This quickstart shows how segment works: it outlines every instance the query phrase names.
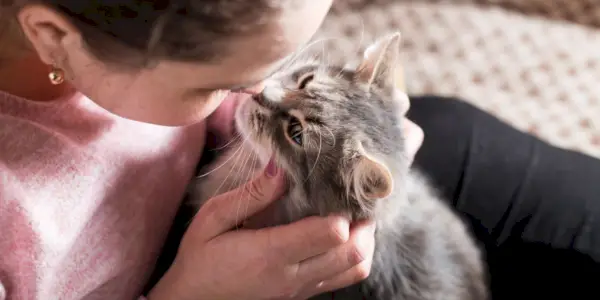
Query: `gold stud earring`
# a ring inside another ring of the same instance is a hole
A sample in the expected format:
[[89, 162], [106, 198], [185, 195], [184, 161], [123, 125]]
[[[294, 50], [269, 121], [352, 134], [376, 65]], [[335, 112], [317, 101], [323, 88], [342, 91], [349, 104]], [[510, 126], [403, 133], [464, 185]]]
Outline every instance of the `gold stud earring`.
[[53, 66], [52, 69], [48, 75], [50, 82], [54, 85], [59, 85], [63, 83], [65, 79], [64, 71], [61, 69], [57, 67]]

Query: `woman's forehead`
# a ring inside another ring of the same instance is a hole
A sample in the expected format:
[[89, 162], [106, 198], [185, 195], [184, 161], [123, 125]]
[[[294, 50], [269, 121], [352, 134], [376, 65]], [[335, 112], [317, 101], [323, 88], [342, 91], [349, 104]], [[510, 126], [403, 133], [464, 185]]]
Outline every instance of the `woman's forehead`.
[[[164, 72], [173, 75], [177, 81], [182, 83], [187, 81], [201, 83], [203, 89], [230, 89], [256, 83], [264, 79], [280, 68], [286, 60], [296, 49], [295, 42], [273, 36], [260, 35], [231, 42], [228, 46], [231, 50], [227, 50], [228, 55], [225, 55], [213, 63], [191, 63], [169, 62], [160, 63], [164, 66]], [[277, 45], [273, 44], [277, 41]]]
[[241, 78], [241, 85], [246, 81], [257, 81], [263, 79], [277, 69], [293, 52], [297, 51], [311, 39], [321, 24], [331, 5], [331, 1], [322, 0], [318, 1], [290, 1], [295, 5], [285, 5], [281, 12], [270, 21], [268, 26], [264, 27], [248, 36], [232, 40], [228, 47], [228, 53], [232, 53], [221, 63], [230, 70], [236, 70]]
[[217, 63], [207, 64], [185, 62], [179, 62], [165, 61], [158, 64], [155, 68], [145, 71], [164, 78], [162, 81], [173, 87], [179, 87], [192, 92], [197, 91], [228, 90], [241, 88], [257, 84], [272, 74], [282, 66], [290, 52], [290, 51], [275, 53], [278, 55], [269, 55], [264, 51], [241, 46], [239, 51], [244, 52], [244, 54], [227, 57], [221, 60]]

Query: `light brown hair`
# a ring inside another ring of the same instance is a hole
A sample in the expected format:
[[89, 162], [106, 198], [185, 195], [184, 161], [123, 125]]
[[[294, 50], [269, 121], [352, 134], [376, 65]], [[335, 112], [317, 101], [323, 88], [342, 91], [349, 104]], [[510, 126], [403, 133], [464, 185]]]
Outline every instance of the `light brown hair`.
[[13, 11], [10, 7], [3, 6], [4, 2], [0, 2], [0, 65], [4, 62], [15, 58], [25, 53], [30, 50], [29, 44], [24, 36]]

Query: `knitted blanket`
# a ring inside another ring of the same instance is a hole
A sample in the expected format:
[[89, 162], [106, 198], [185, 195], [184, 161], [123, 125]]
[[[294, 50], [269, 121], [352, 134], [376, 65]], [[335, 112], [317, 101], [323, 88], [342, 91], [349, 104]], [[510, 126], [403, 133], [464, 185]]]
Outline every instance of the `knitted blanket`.
[[600, 158], [600, 0], [459, 0], [447, 1], [425, 0], [336, 0], [334, 6], [317, 38], [326, 38], [327, 59], [356, 59], [364, 47], [376, 37], [398, 29], [403, 35], [403, 52], [407, 88], [412, 95], [428, 93], [457, 96], [491, 113], [520, 130], [529, 132], [557, 146], [576, 150]]

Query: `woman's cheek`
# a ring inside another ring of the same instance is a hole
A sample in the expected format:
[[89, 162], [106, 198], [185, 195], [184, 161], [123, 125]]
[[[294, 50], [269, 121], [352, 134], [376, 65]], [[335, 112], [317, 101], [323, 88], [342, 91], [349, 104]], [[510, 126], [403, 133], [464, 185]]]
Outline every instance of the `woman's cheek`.
[[234, 123], [233, 121], [236, 108], [240, 102], [246, 100], [250, 97], [248, 94], [238, 93], [226, 93], [226, 96], [219, 103], [217, 108], [212, 113], [208, 119], [208, 130], [216, 135], [221, 139], [228, 140], [234, 135]]
[[229, 93], [228, 91], [224, 90], [217, 90], [212, 92], [211, 92], [204, 103], [204, 107], [202, 109], [206, 116], [210, 115], [211, 114], [222, 104], [227, 97]]

